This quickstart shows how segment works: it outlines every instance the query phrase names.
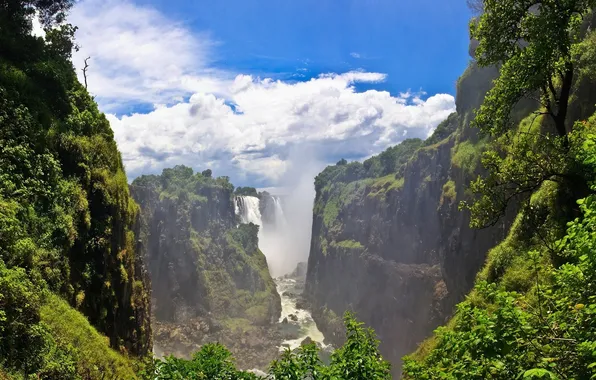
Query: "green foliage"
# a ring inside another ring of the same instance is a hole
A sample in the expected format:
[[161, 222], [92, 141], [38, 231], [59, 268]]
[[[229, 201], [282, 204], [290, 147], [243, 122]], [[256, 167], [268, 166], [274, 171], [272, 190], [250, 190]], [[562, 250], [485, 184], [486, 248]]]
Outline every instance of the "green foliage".
[[338, 246], [342, 248], [353, 249], [363, 249], [364, 247], [360, 242], [352, 240], [345, 240], [335, 243]]
[[544, 1], [498, 0], [484, 0], [484, 11], [480, 17], [471, 22], [470, 29], [472, 37], [480, 41], [475, 55], [480, 66], [501, 65], [499, 78], [494, 82], [494, 86], [488, 93], [483, 104], [476, 116], [475, 124], [484, 131], [493, 135], [500, 135], [513, 127], [510, 116], [513, 109], [522, 98], [536, 93], [540, 93], [540, 102], [548, 115], [552, 117], [559, 136], [564, 136], [571, 131], [571, 125], [566, 124], [568, 106], [574, 75], [574, 64], [573, 55], [574, 45], [581, 41], [580, 29], [583, 19], [596, 4], [593, 0]]
[[[78, 83], [71, 59], [75, 27], [63, 23], [65, 14], [74, 2], [67, 0], [28, 1], [16, 0], [0, 5], [0, 261], [11, 279], [11, 286], [2, 291], [6, 304], [1, 310], [7, 318], [0, 344], [6, 348], [6, 355], [13, 358], [8, 365], [12, 373], [27, 375], [34, 372], [42, 378], [69, 378], [86, 375], [78, 372], [82, 359], [75, 341], [58, 341], [46, 323], [40, 317], [41, 299], [50, 299], [59, 294], [86, 315], [97, 329], [108, 336], [112, 347], [143, 355], [150, 349], [151, 335], [148, 316], [148, 297], [138, 260], [133, 230], [137, 221], [138, 209], [130, 197], [121, 159], [108, 122], [86, 90]], [[38, 14], [46, 29], [45, 39], [31, 35], [31, 18]], [[23, 322], [15, 325], [11, 319], [18, 314]], [[17, 359], [24, 354], [27, 360]], [[137, 284], [133, 294], [133, 282]]]
[[84, 316], [69, 306], [66, 302], [55, 295], [49, 295], [41, 310], [41, 320], [49, 329], [54, 339], [60, 347], [67, 347], [73, 345], [76, 372], [83, 378], [102, 378], [102, 376], [109, 378], [133, 379], [135, 376], [131, 360], [110, 348], [108, 339], [97, 332]]
[[258, 236], [259, 226], [252, 223], [247, 224], [240, 224], [237, 228], [232, 230], [231, 233], [232, 238], [235, 242], [239, 243], [243, 251], [249, 254], [253, 254], [259, 250], [258, 245]]
[[383, 360], [378, 350], [378, 342], [372, 329], [364, 328], [362, 323], [355, 320], [352, 314], [346, 313], [344, 320], [346, 331], [346, 342], [332, 354], [330, 363], [327, 367], [320, 362], [315, 344], [304, 345], [294, 352], [287, 350], [278, 361], [273, 362], [270, 369], [270, 374], [276, 379], [301, 380], [307, 378], [323, 380], [324, 379], [390, 379], [390, 364]]
[[404, 184], [404, 177], [399, 177], [395, 174], [389, 174], [389, 175], [376, 179], [370, 183], [370, 191], [368, 195], [370, 197], [377, 197], [384, 198], [388, 192], [393, 190], [397, 190], [402, 188]]
[[248, 196], [259, 197], [259, 195], [257, 191], [254, 187], [239, 187], [235, 190], [234, 194], [238, 196]]
[[323, 214], [323, 221], [326, 226], [331, 226], [332, 224], [337, 218], [339, 214], [339, 210], [338, 199], [334, 198], [326, 202]]
[[470, 208], [472, 215], [471, 225], [476, 228], [494, 224], [504, 215], [510, 202], [525, 200], [547, 181], [567, 184], [580, 194], [586, 187], [584, 179], [590, 177], [590, 169], [575, 159], [582, 149], [583, 143], [596, 127], [596, 118], [592, 117], [588, 122], [576, 123], [575, 131], [564, 137], [553, 136], [543, 132], [544, 127], [540, 128], [542, 119], [530, 115], [531, 122], [523, 121], [515, 136], [505, 135], [491, 143], [491, 148], [482, 155], [483, 166], [489, 171], [485, 178], [479, 177], [471, 183], [470, 190], [479, 195], [471, 206], [464, 202], [461, 206]]
[[471, 176], [475, 173], [484, 149], [484, 142], [479, 142], [475, 144], [468, 140], [466, 140], [454, 146], [451, 161], [453, 166], [461, 170], [469, 176]]
[[237, 370], [235, 366], [230, 352], [222, 345], [217, 343], [213, 344], [206, 344], [197, 352], [193, 356], [191, 360], [180, 359], [173, 356], [169, 356], [163, 361], [156, 361], [156, 374], [151, 378], [160, 379], [183, 380], [239, 380], [258, 379], [255, 375], [245, 372]]
[[457, 130], [459, 121], [458, 113], [452, 113], [442, 122], [436, 127], [432, 135], [423, 142], [422, 146], [428, 146], [436, 144], [444, 140]]
[[395, 178], [403, 176], [406, 164], [418, 149], [423, 145], [423, 141], [419, 139], [406, 139], [399, 144], [386, 150], [380, 154], [364, 161], [364, 163], [356, 162], [349, 163], [345, 160], [340, 161], [337, 165], [325, 168], [315, 179], [315, 189], [319, 192], [326, 186], [334, 185], [340, 183], [348, 183], [368, 178], [376, 178], [388, 176], [392, 174]]
[[[254, 224], [237, 224], [234, 212], [234, 187], [226, 176], [217, 178], [193, 172], [191, 167], [177, 166], [170, 169], [164, 169], [161, 175], [141, 176], [134, 180], [131, 186], [134, 196], [141, 205], [142, 217], [148, 227], [147, 247], [155, 294], [159, 294], [155, 302], [156, 317], [162, 321], [170, 321], [174, 319], [177, 308], [181, 305], [210, 312], [218, 319], [243, 319], [255, 324], [264, 325], [270, 323], [279, 300], [274, 283], [269, 273], [265, 257], [258, 247], [258, 226]], [[185, 286], [180, 289], [173, 288], [170, 284], [170, 275], [184, 279]], [[248, 192], [256, 194], [255, 188], [237, 188], [236, 194]], [[163, 252], [172, 252], [168, 260], [163, 260]]]
[[[596, 255], [596, 188], [592, 187], [592, 194], [578, 201], [581, 216], [568, 224], [563, 237], [558, 231], [565, 230], [564, 223], [569, 212], [561, 209], [561, 200], [565, 187], [553, 181], [546, 181], [531, 197], [518, 216], [506, 240], [490, 252], [487, 263], [474, 290], [465, 301], [458, 305], [457, 312], [449, 326], [438, 329], [432, 342], [424, 346], [424, 355], [409, 356], [405, 360], [404, 372], [407, 379], [460, 379], [509, 379], [516, 378], [587, 379], [596, 377]], [[588, 123], [577, 123], [569, 139], [568, 164], [578, 168], [587, 182], [593, 182], [596, 165], [596, 136], [591, 130]]]
[[[384, 151], [378, 155], [364, 161], [363, 165], [366, 171], [366, 178], [374, 178], [386, 176], [393, 173], [396, 176], [403, 176], [406, 164], [413, 155], [415, 151], [423, 145], [423, 141], [420, 139], [406, 139], [399, 144]], [[450, 133], [447, 132], [448, 127], [444, 126], [443, 125], [437, 136], [442, 136]]]
[[[378, 348], [378, 342], [372, 329], [364, 328], [362, 323], [355, 320], [353, 315], [346, 313], [344, 320], [346, 331], [346, 343], [333, 353], [329, 365], [325, 365], [320, 361], [318, 349], [315, 343], [305, 344], [293, 351], [287, 349], [278, 360], [271, 363], [269, 371], [269, 379], [282, 380], [302, 380], [306, 379], [319, 380], [371, 380], [390, 379], [390, 364], [381, 357]], [[219, 344], [207, 344], [194, 354], [192, 360], [187, 360], [169, 357], [163, 361], [156, 361], [156, 379], [206, 379], [212, 380], [258, 379], [253, 374], [237, 370], [230, 352]]]
[[[23, 268], [9, 269], [0, 260], [0, 366], [26, 374], [40, 373], [73, 374], [72, 367], [72, 359], [64, 352], [56, 352], [56, 346], [48, 330], [47, 326], [41, 323], [40, 312], [42, 301], [42, 291], [31, 282]], [[55, 363], [57, 359], [64, 359], [62, 371], [56, 367], [59, 363]]]
[[448, 180], [443, 186], [440, 201], [440, 206], [444, 205], [445, 203], [449, 203], [453, 202], [456, 198], [457, 197], [456, 186], [455, 182], [452, 180]]

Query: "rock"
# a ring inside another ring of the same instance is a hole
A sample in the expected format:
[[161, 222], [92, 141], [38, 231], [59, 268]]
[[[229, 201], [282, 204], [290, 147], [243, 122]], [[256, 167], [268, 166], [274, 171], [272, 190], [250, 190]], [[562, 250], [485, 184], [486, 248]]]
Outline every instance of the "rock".
[[307, 263], [305, 262], [300, 262], [294, 270], [290, 275], [293, 278], [305, 278], [307, 273]]
[[213, 319], [209, 319], [208, 324], [209, 322], [210, 331], [213, 332], [218, 332], [222, 330], [223, 328], [222, 324], [219, 322]]
[[[388, 187], [379, 191], [366, 185], [353, 187], [347, 192], [339, 192], [332, 182], [320, 181], [317, 186], [313, 219], [312, 237], [305, 291], [313, 317], [322, 333], [335, 345], [342, 345], [341, 315], [351, 308], [361, 320], [367, 321], [381, 339], [380, 350], [385, 359], [391, 361], [394, 378], [399, 374], [403, 356], [416, 350], [417, 345], [432, 334], [434, 329], [445, 322], [455, 306], [473, 287], [477, 272], [484, 265], [487, 252], [504, 237], [515, 214], [508, 212], [499, 224], [483, 230], [469, 229], [469, 215], [459, 211], [457, 205], [464, 194], [471, 177], [475, 178], [480, 172], [469, 173], [451, 164], [456, 143], [476, 141], [478, 132], [469, 126], [469, 119], [498, 74], [498, 69], [473, 67], [459, 79], [456, 103], [457, 112], [448, 122], [448, 128], [457, 128], [458, 138], [453, 135], [434, 146], [418, 150], [395, 177], [397, 189]], [[449, 180], [455, 188], [454, 202], [446, 201], [444, 186]], [[328, 205], [336, 206], [337, 220], [328, 221], [328, 215], [324, 215]], [[361, 178], [346, 179], [350, 185], [361, 185], [353, 181]], [[349, 189], [342, 183], [342, 189]], [[328, 187], [333, 190], [321, 191]]]
[[307, 336], [300, 344], [301, 346], [313, 343], [314, 342], [310, 336]]
[[287, 291], [282, 294], [282, 295], [289, 298], [295, 298], [297, 297], [296, 294], [295, 294], [291, 292]]
[[296, 308], [299, 309], [305, 310], [308, 309], [308, 302], [305, 300], [301, 298], [298, 298], [296, 302]]
[[282, 320], [282, 324], [288, 324], [289, 322], [288, 323], [288, 318], [286, 317]]
[[289, 317], [289, 319], [295, 322], [299, 321], [298, 320], [298, 318], [295, 314], [291, 314], [287, 317]]

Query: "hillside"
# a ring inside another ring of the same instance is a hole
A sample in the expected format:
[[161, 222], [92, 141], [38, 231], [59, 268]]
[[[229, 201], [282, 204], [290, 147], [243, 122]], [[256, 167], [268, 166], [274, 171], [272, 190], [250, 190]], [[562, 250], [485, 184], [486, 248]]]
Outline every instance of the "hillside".
[[[240, 224], [235, 213], [233, 186], [226, 177], [212, 178], [210, 171], [195, 173], [189, 167], [177, 166], [171, 169], [165, 169], [161, 175], [140, 176], [130, 186], [133, 195], [141, 207], [143, 219], [142, 238], [151, 277], [157, 352], [189, 357], [201, 344], [212, 341], [226, 342], [238, 357], [243, 367], [261, 362], [263, 367], [278, 354], [274, 336], [262, 342], [266, 347], [258, 347], [259, 336], [244, 337], [242, 345], [234, 330], [251, 331], [264, 337], [275, 335], [275, 328], [269, 326], [278, 321], [281, 311], [280, 299], [269, 271], [266, 259], [258, 247], [258, 226], [251, 224]], [[268, 354], [254, 351], [268, 349]]]
[[[495, 66], [480, 67], [475, 59], [457, 83], [457, 112], [439, 125], [433, 135], [425, 141], [408, 140], [362, 163], [341, 161], [320, 173], [315, 180], [316, 195], [306, 291], [315, 318], [325, 335], [337, 344], [343, 340], [338, 317], [346, 310], [353, 310], [357, 316], [376, 330], [381, 341], [381, 352], [393, 363], [394, 375], [400, 374], [401, 358], [412, 351], [439, 326], [448, 322], [456, 307], [477, 283], [488, 279], [490, 283], [500, 283], [503, 277], [512, 290], [532, 293], [531, 274], [527, 269], [528, 255], [515, 259], [514, 252], [529, 252], [536, 248], [546, 257], [550, 246], [565, 234], [565, 223], [580, 214], [573, 201], [587, 192], [570, 191], [565, 185], [553, 188], [552, 182], [560, 182], [556, 174], [566, 171], [577, 178], [576, 171], [581, 171], [579, 183], [590, 179], [575, 158], [557, 148], [549, 137], [557, 129], [548, 119], [534, 113], [542, 108], [538, 100], [523, 98], [514, 104], [508, 123], [518, 126], [499, 140], [475, 127], [477, 110], [486, 103], [485, 96], [501, 73]], [[587, 120], [594, 111], [596, 100], [588, 89], [593, 86], [593, 34], [587, 33], [574, 56], [577, 72], [573, 84], [567, 123], [572, 126], [577, 120]], [[433, 352], [434, 340], [425, 344], [416, 357], [420, 362], [417, 366], [408, 361], [410, 379], [430, 379], [443, 374], [457, 378], [470, 378], [465, 371], [451, 373], [440, 364], [450, 360], [454, 368], [465, 367], [465, 355], [466, 351], [446, 351], [450, 344], [456, 344], [451, 335], [440, 333], [442, 345]], [[526, 175], [523, 191], [513, 185], [501, 184], [516, 189], [509, 202], [502, 203], [508, 195], [506, 187], [491, 193], [496, 200], [490, 213], [486, 209], [491, 199], [484, 197], [481, 192], [513, 175]], [[528, 207], [533, 210], [536, 225], [522, 227]], [[594, 20], [587, 16], [580, 29], [586, 34]], [[480, 175], [494, 182], [469, 186]], [[555, 256], [551, 258], [555, 267], [568, 260]], [[471, 41], [470, 53], [473, 57], [479, 42]], [[486, 312], [487, 304], [473, 303], [481, 311]], [[586, 138], [585, 130], [578, 129], [579, 139]], [[548, 244], [541, 240], [543, 232], [549, 237]], [[478, 212], [485, 210], [487, 217], [478, 217]], [[466, 205], [472, 205], [473, 219]], [[430, 351], [429, 363], [423, 360]], [[538, 229], [544, 224], [547, 232]]]
[[[152, 349], [148, 286], [142, 256], [138, 254], [135, 237], [140, 228], [138, 207], [129, 195], [125, 173], [110, 125], [84, 87], [78, 82], [71, 61], [74, 27], [60, 23], [72, 3], [15, 1], [0, 7], [0, 369], [15, 376], [37, 375], [41, 378], [99, 378], [99, 374], [134, 374], [131, 359], [145, 356]], [[47, 32], [45, 39], [31, 35], [31, 18], [36, 11], [41, 17]]]

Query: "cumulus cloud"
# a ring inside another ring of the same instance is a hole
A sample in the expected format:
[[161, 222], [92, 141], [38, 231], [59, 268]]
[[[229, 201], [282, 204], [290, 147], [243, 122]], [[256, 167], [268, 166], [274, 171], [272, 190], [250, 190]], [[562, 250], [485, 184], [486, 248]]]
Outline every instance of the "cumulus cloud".
[[365, 157], [378, 152], [409, 137], [425, 137], [455, 109], [453, 96], [441, 94], [432, 96], [425, 100], [406, 94], [395, 97], [384, 91], [357, 92], [353, 85], [359, 82], [376, 82], [383, 79], [382, 74], [352, 72], [344, 74], [324, 75], [306, 82], [288, 83], [239, 75], [230, 87], [231, 98], [227, 101], [212, 94], [196, 93], [187, 102], [157, 109], [150, 113], [119, 117], [109, 116], [128, 169], [134, 175], [143, 172], [154, 172], [177, 163], [203, 167], [211, 165], [220, 172], [232, 172], [237, 176], [247, 173], [274, 183], [284, 174], [290, 158], [288, 152], [302, 146], [323, 161], [344, 155], [351, 157]]
[[177, 99], [197, 91], [220, 93], [228, 86], [228, 74], [217, 70], [210, 66], [213, 55], [213, 47], [217, 44], [206, 34], [193, 34], [183, 25], [169, 19], [152, 8], [139, 6], [125, 0], [84, 0], [75, 4], [68, 21], [79, 27], [76, 37], [80, 50], [74, 53], [73, 60], [77, 66], [81, 67], [86, 57], [91, 57], [88, 78], [89, 87], [104, 110], [118, 110], [125, 104], [139, 102], [155, 104], [171, 104]]
[[[130, 178], [145, 173], [154, 173], [177, 164], [186, 164], [197, 169], [212, 168], [217, 175], [230, 175], [237, 185], [276, 186], [300, 161], [299, 151], [309, 155], [309, 159], [323, 164], [336, 161], [339, 157], [356, 158], [367, 157], [410, 137], [425, 137], [455, 109], [453, 96], [446, 94], [429, 96], [409, 92], [393, 95], [388, 92], [373, 90], [358, 92], [354, 86], [359, 83], [380, 83], [386, 80], [386, 74], [360, 71], [322, 74], [308, 81], [286, 82], [218, 70], [212, 60], [216, 44], [205, 34], [195, 34], [183, 25], [167, 18], [153, 9], [139, 6], [127, 1], [82, 0], [75, 5], [70, 21], [80, 27], [76, 38], [82, 49], [74, 56], [75, 63], [81, 67], [85, 58], [91, 56], [89, 90], [96, 96], [103, 111], [107, 112]], [[154, 104], [150, 112], [121, 115], [122, 104]]]

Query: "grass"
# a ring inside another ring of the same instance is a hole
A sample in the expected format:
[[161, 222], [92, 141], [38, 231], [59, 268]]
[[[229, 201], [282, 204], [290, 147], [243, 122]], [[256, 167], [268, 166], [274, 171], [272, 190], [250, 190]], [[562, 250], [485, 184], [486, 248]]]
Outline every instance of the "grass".
[[341, 241], [334, 244], [342, 248], [353, 249], [363, 249], [364, 247], [360, 242], [352, 240], [345, 240]]
[[453, 166], [462, 170], [469, 176], [473, 175], [481, 161], [481, 157], [484, 146], [483, 141], [475, 144], [469, 141], [464, 141], [454, 146], [451, 161]]
[[400, 190], [404, 185], [404, 177], [396, 178], [395, 174], [391, 174], [386, 176], [382, 177], [376, 179], [370, 183], [370, 190], [368, 197], [379, 197], [381, 198], [385, 196], [387, 192], [394, 190]]
[[57, 295], [52, 294], [48, 298], [46, 303], [41, 309], [42, 322], [48, 325], [56, 342], [63, 347], [76, 347], [77, 357], [77, 371], [83, 378], [98, 379], [108, 378], [121, 379], [136, 379], [133, 361], [121, 354], [110, 348], [108, 338], [100, 334], [88, 321], [83, 315], [71, 307]]
[[456, 184], [453, 180], [449, 180], [443, 185], [442, 192], [440, 200], [440, 206], [442, 206], [445, 202], [449, 202], [451, 204], [456, 199], [457, 195], [456, 188]]
[[339, 206], [338, 201], [339, 201], [337, 197], [333, 197], [326, 202], [325, 207], [323, 213], [323, 220], [324, 224], [328, 227], [332, 225], [337, 218], [339, 214]]

